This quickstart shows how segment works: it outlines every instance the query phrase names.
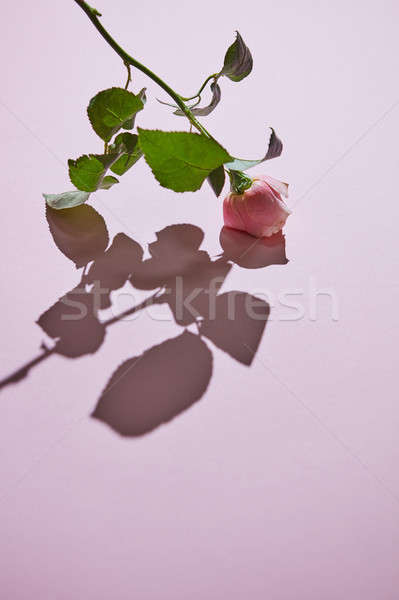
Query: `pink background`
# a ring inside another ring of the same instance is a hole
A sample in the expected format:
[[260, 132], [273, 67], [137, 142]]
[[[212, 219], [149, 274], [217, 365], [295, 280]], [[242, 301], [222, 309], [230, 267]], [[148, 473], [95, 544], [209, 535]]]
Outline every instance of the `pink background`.
[[[206, 124], [233, 154], [251, 158], [263, 155], [266, 125], [274, 126], [286, 145], [282, 157], [257, 170], [290, 182], [290, 205], [295, 208], [285, 228], [288, 264], [253, 270], [233, 266], [222, 291], [240, 290], [253, 294], [303, 291], [304, 318], [291, 320], [294, 312], [276, 302], [254, 361], [249, 368], [209, 343], [214, 359], [212, 378], [204, 397], [176, 418], [141, 438], [123, 437], [90, 415], [108, 379], [120, 363], [183, 331], [171, 317], [156, 321], [143, 312], [136, 320], [113, 325], [98, 353], [73, 360], [54, 355], [31, 371], [26, 379], [1, 391], [0, 552], [0, 587], [6, 600], [41, 598], [101, 600], [215, 599], [332, 600], [342, 599], [391, 600], [398, 598], [399, 518], [397, 367], [398, 302], [397, 195], [399, 102], [397, 29], [399, 6], [395, 1], [256, 1], [243, 8], [241, 2], [203, 0], [199, 5], [98, 0], [104, 23], [121, 43], [185, 95], [193, 94], [205, 76], [219, 68], [237, 27], [254, 54], [253, 74], [240, 84], [222, 80], [222, 103]], [[85, 106], [97, 90], [125, 83], [125, 68], [72, 0], [60, 2], [20, 0], [3, 10], [1, 104], [3, 225], [1, 238], [2, 324], [1, 378], [35, 356], [46, 337], [35, 322], [45, 310], [80, 281], [80, 274], [54, 244], [45, 219], [42, 192], [55, 193], [70, 189], [65, 162], [82, 153], [102, 150], [85, 117]], [[140, 161], [115, 189], [92, 196], [92, 205], [104, 216], [111, 238], [122, 230], [144, 246], [155, 239], [155, 232], [172, 223], [192, 223], [205, 230], [203, 248], [213, 257], [220, 253], [221, 204], [206, 185], [196, 194], [177, 195], [158, 186], [144, 161]], [[142, 75], [134, 73], [133, 90], [147, 85], [149, 101], [139, 120], [140, 126], [185, 129], [186, 125], [154, 100], [167, 97]], [[334, 292], [339, 306], [338, 320], [331, 319], [331, 299], [319, 296], [316, 321], [309, 314], [309, 286]]]

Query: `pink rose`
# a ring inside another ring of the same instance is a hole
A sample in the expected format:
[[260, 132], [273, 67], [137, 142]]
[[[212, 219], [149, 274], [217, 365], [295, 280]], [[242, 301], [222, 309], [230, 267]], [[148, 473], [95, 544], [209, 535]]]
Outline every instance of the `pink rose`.
[[291, 211], [281, 197], [288, 197], [288, 185], [263, 174], [252, 179], [252, 184], [241, 194], [231, 191], [224, 200], [223, 208], [224, 224], [228, 227], [244, 231], [258, 238], [269, 237], [282, 229]]

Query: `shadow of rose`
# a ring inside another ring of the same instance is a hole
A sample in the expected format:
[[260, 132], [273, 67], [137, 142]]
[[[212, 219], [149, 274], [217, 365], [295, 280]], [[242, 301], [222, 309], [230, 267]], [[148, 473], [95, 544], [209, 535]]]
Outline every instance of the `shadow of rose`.
[[[205, 235], [200, 228], [191, 224], [176, 224], [168, 226], [156, 233], [156, 241], [147, 246], [151, 257], [143, 260], [144, 251], [139, 243], [123, 233], [117, 233], [110, 244], [105, 222], [96, 210], [86, 204], [69, 210], [46, 209], [46, 216], [56, 247], [82, 271], [80, 282], [39, 316], [37, 324], [55, 342], [51, 349], [43, 344], [39, 355], [0, 382], [0, 388], [23, 379], [35, 365], [56, 354], [73, 359], [97, 352], [104, 342], [108, 328], [128, 316], [153, 304], [164, 304], [169, 308], [176, 325], [183, 329], [178, 335], [146, 350], [138, 356], [131, 356], [114, 369], [98, 399], [92, 417], [103, 422], [123, 436], [139, 436], [149, 432], [186, 410], [203, 396], [211, 379], [213, 367], [212, 345], [224, 351], [233, 359], [246, 366], [251, 365], [263, 336], [270, 310], [267, 302], [242, 291], [219, 292], [234, 263], [244, 268], [259, 268], [274, 264], [286, 264], [284, 236], [280, 234], [266, 240], [257, 240], [246, 234], [222, 228], [220, 240], [224, 253], [213, 259], [201, 247]], [[106, 321], [100, 319], [100, 310], [113, 306], [111, 293], [127, 284], [153, 293], [145, 300]]]

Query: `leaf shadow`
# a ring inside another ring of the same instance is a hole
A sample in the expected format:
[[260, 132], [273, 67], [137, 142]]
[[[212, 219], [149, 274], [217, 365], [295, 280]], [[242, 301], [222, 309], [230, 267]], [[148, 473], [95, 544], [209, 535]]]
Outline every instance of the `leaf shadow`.
[[[66, 257], [82, 270], [80, 282], [40, 315], [36, 323], [54, 342], [50, 349], [43, 343], [39, 355], [0, 382], [0, 389], [27, 377], [31, 369], [48, 358], [57, 354], [72, 359], [96, 353], [104, 342], [108, 328], [125, 317], [154, 304], [165, 304], [169, 309], [177, 327], [184, 328], [178, 335], [143, 351], [140, 355], [129, 357], [115, 369], [102, 391], [91, 416], [105, 424], [120, 435], [132, 437], [144, 435], [184, 412], [201, 398], [208, 387], [213, 371], [213, 345], [242, 365], [250, 366], [262, 340], [270, 311], [268, 303], [243, 291], [219, 292], [237, 257], [242, 252], [243, 238], [239, 238], [236, 249], [231, 239], [224, 246], [224, 254], [212, 259], [201, 247], [205, 233], [193, 224], [173, 224], [157, 232], [155, 241], [148, 245], [150, 258], [143, 260], [144, 252], [139, 243], [123, 233], [117, 233], [109, 246], [109, 236], [103, 219], [92, 207], [83, 205], [69, 210], [58, 211], [47, 209], [46, 216], [55, 244]], [[112, 292], [127, 284], [152, 293], [145, 301], [106, 321], [101, 319], [100, 310], [112, 306]], [[285, 245], [283, 236], [257, 250], [256, 265], [284, 264]]]
[[186, 330], [178, 336], [167, 340], [147, 350], [141, 355], [128, 359], [115, 370], [100, 397], [92, 417], [105, 423], [123, 436], [138, 436], [150, 432], [160, 425], [169, 421], [193, 405], [205, 393], [212, 375], [213, 357], [209, 348], [199, 336]]

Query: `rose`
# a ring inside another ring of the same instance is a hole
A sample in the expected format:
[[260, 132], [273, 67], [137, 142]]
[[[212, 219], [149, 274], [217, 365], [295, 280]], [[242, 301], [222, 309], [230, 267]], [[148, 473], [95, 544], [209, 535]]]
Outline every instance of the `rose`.
[[237, 189], [232, 179], [232, 191], [224, 198], [223, 210], [224, 222], [227, 227], [244, 231], [258, 238], [269, 237], [282, 229], [291, 211], [284, 202], [282, 196], [288, 197], [288, 185], [269, 176], [260, 175], [252, 179], [246, 178], [248, 182], [247, 187], [242, 193], [237, 193]]

